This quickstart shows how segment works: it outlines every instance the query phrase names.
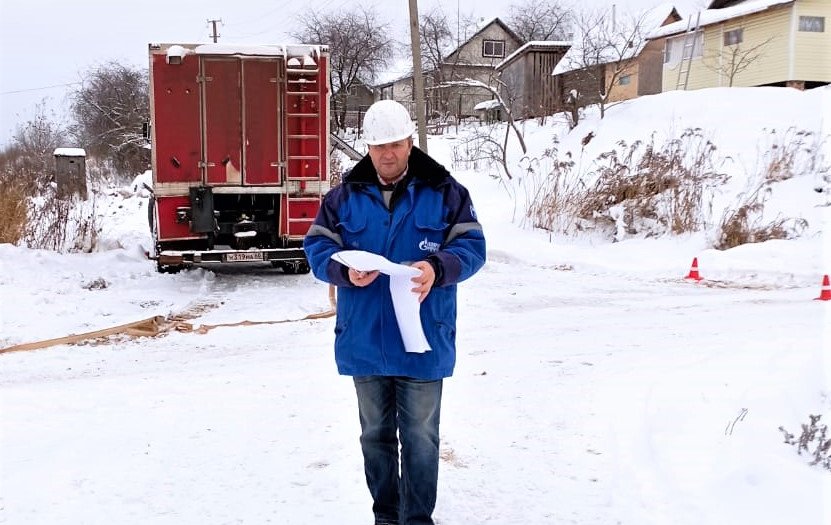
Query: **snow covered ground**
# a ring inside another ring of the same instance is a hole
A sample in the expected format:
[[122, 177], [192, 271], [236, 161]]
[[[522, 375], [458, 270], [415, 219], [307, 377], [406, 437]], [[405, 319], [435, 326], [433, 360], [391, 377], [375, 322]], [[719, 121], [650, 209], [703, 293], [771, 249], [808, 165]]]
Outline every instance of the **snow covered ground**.
[[[487, 169], [456, 172], [471, 191], [488, 240], [488, 264], [460, 289], [457, 370], [445, 385], [439, 498], [435, 516], [439, 525], [518, 524], [824, 524], [831, 521], [831, 472], [820, 470], [783, 441], [780, 425], [797, 434], [810, 413], [831, 417], [831, 302], [815, 301], [823, 274], [831, 273], [830, 213], [811, 173], [787, 181], [768, 198], [768, 213], [796, 213], [810, 223], [802, 239], [746, 245], [720, 252], [708, 248], [708, 234], [606, 242], [595, 237], [563, 238], [523, 227], [515, 219], [525, 200], [520, 182], [507, 191]], [[172, 333], [153, 339], [127, 339], [0, 354], [0, 522], [12, 524], [369, 524], [371, 502], [363, 480], [356, 401], [350, 379], [337, 375], [332, 354], [333, 318], [252, 327], [218, 328], [206, 334]], [[105, 212], [102, 252], [63, 255], [0, 244], [0, 348], [179, 312], [197, 313], [194, 324], [295, 319], [328, 309], [327, 286], [309, 275], [291, 276], [264, 268], [246, 272], [237, 267], [159, 275], [142, 254], [147, 244], [145, 199], [138, 194], [114, 201]], [[796, 124], [827, 135], [831, 89], [811, 91], [721, 89], [648, 97], [612, 108], [602, 122], [590, 115], [573, 133], [561, 138], [561, 147], [592, 158], [617, 142], [699, 125], [708, 131], [726, 157], [738, 192], [759, 162], [758, 146], [773, 128], [785, 130]], [[531, 157], [540, 153], [560, 130], [530, 122], [524, 124]], [[449, 166], [456, 136], [431, 138], [430, 153]], [[694, 256], [705, 281], [684, 280]], [[590, 130], [596, 135], [584, 150], [579, 143]], [[512, 150], [512, 162], [521, 166], [521, 154]]]

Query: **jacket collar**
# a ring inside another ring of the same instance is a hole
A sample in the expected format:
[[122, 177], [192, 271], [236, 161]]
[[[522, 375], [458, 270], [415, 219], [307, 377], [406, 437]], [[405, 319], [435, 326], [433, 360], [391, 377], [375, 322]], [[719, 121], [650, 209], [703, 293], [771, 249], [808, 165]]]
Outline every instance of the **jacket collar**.
[[[449, 179], [450, 173], [439, 163], [413, 145], [408, 161], [408, 173], [412, 175], [412, 181], [425, 183], [433, 187], [438, 187]], [[369, 155], [365, 155], [343, 178], [343, 183], [368, 184], [377, 184], [378, 177]]]

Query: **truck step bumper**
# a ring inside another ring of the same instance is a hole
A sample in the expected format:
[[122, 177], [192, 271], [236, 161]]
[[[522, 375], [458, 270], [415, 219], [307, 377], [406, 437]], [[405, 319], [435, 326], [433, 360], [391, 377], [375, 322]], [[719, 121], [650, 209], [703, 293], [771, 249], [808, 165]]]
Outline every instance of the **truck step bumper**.
[[157, 258], [159, 265], [172, 266], [179, 266], [206, 263], [227, 263], [284, 261], [306, 262], [304, 249], [298, 248], [261, 249], [251, 250], [216, 250], [194, 251], [179, 251], [165, 250], [159, 253]]

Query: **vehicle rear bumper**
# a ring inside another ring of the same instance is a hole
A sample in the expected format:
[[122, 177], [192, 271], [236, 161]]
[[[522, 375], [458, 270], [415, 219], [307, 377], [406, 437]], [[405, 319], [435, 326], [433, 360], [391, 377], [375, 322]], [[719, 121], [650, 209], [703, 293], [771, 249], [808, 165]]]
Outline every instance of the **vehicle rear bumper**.
[[306, 262], [305, 252], [301, 247], [295, 248], [280, 248], [241, 250], [228, 250], [180, 251], [164, 250], [159, 253], [157, 258], [159, 265], [172, 266], [177, 266], [207, 263], [267, 262], [275, 261], [300, 262]]

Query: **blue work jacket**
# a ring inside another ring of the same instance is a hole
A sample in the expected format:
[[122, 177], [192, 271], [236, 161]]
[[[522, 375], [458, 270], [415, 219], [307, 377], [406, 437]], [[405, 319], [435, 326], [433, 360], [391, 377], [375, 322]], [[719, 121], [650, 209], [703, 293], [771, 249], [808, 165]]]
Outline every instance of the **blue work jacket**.
[[[414, 146], [409, 159], [405, 190], [398, 195], [390, 209], [385, 204], [376, 173], [369, 157], [365, 156], [324, 198], [318, 214], [304, 241], [304, 249], [315, 277], [337, 286], [337, 314], [335, 330], [335, 356], [339, 373], [352, 376], [383, 375], [433, 380], [451, 376], [455, 365], [456, 285], [471, 276], [484, 265], [486, 254], [485, 238], [467, 189], [455, 180], [445, 168]], [[393, 307], [388, 276], [381, 274], [367, 287], [356, 287], [349, 281], [346, 267], [330, 258], [332, 254], [342, 250], [362, 250], [381, 255], [393, 262], [407, 264], [421, 260], [428, 260], [436, 271], [436, 281], [420, 307], [421, 323], [431, 350], [422, 354], [405, 352]]]

